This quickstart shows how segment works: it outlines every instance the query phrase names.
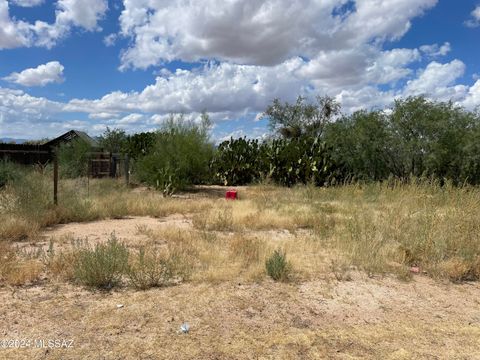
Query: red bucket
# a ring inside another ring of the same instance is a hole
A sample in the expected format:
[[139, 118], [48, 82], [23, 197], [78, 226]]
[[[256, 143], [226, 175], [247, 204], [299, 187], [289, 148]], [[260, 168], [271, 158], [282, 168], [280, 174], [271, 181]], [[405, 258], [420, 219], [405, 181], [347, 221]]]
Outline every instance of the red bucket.
[[226, 193], [225, 198], [228, 200], [236, 200], [237, 198], [237, 191], [235, 190], [228, 190]]

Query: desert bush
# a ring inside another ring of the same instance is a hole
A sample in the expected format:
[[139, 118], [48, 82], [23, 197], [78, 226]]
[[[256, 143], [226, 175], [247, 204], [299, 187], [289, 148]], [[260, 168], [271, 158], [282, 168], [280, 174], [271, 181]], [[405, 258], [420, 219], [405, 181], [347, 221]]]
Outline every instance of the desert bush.
[[9, 183], [13, 183], [20, 178], [25, 175], [25, 170], [20, 167], [20, 166], [13, 163], [5, 159], [0, 159], [0, 189]]
[[326, 125], [332, 121], [340, 112], [340, 104], [332, 98], [327, 96], [317, 96], [314, 102], [309, 102], [306, 98], [299, 96], [293, 105], [287, 102], [282, 104], [279, 99], [274, 99], [271, 105], [268, 106], [263, 116], [268, 118], [270, 129], [283, 137], [288, 139], [299, 138], [306, 135], [316, 137], [321, 136]]
[[19, 179], [13, 184], [12, 189], [13, 195], [15, 199], [15, 213], [23, 218], [41, 222], [38, 220], [44, 218], [45, 214], [51, 207], [53, 200], [51, 188], [51, 180], [39, 172], [34, 171]]
[[202, 117], [202, 122], [199, 126], [193, 122], [185, 120], [183, 116], [172, 116], [156, 134], [156, 142], [151, 152], [137, 161], [136, 170], [139, 180], [156, 187], [166, 195], [170, 195], [180, 189], [184, 188], [188, 185], [204, 183], [210, 178], [209, 165], [213, 152], [213, 146], [209, 140], [208, 130], [210, 125], [207, 114]]
[[158, 250], [153, 248], [145, 249], [145, 247], [141, 247], [136, 255], [131, 258], [130, 264], [127, 273], [127, 275], [131, 285], [138, 289], [144, 290], [153, 287], [165, 286], [171, 284], [175, 275], [174, 266], [169, 258]]
[[60, 176], [66, 178], [75, 178], [85, 176], [88, 174], [88, 161], [90, 156], [89, 154], [92, 150], [90, 145], [86, 142], [80, 139], [76, 139], [70, 143], [66, 143], [59, 146], [56, 151], [56, 154], [58, 158]]
[[284, 281], [288, 280], [290, 274], [291, 268], [290, 264], [287, 260], [285, 251], [278, 249], [273, 252], [271, 256], [267, 259], [265, 264], [267, 273], [273, 280], [278, 281]]
[[97, 244], [94, 249], [79, 249], [78, 258], [75, 269], [75, 278], [78, 282], [91, 287], [106, 289], [110, 289], [119, 285], [123, 275], [127, 272], [128, 267], [129, 249], [123, 244], [119, 242], [113, 233], [107, 243], [103, 244]]

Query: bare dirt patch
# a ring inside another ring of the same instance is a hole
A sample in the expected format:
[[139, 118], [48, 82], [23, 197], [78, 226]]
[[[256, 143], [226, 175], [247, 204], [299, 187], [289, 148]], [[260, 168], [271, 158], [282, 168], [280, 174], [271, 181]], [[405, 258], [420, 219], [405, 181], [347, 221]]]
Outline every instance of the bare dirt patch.
[[128, 217], [121, 219], [113, 219], [83, 223], [73, 223], [56, 226], [43, 232], [43, 238], [58, 238], [66, 236], [74, 236], [78, 238], [87, 238], [95, 242], [104, 240], [109, 237], [113, 232], [118, 238], [130, 243], [144, 239], [143, 230], [156, 230], [167, 227], [173, 226], [183, 228], [190, 226], [190, 221], [181, 215], [174, 215], [164, 218], [140, 217]]
[[93, 245], [99, 242], [105, 242], [114, 234], [119, 240], [129, 246], [139, 246], [145, 244], [149, 239], [148, 232], [154, 232], [172, 227], [183, 229], [187, 229], [191, 228], [191, 221], [181, 214], [160, 218], [132, 216], [120, 219], [110, 219], [98, 221], [57, 225], [46, 229], [42, 232], [40, 237], [41, 241], [36, 241], [32, 243], [18, 242], [14, 244], [18, 247], [27, 250], [35, 248], [42, 248], [47, 249], [52, 242], [55, 250], [60, 250], [71, 245], [71, 240], [79, 239]]
[[[408, 284], [389, 279], [359, 278], [351, 282], [309, 282], [297, 284], [281, 284], [268, 281], [251, 284], [228, 282], [217, 284], [186, 284], [174, 287], [140, 292], [122, 290], [111, 293], [92, 292], [68, 285], [61, 285], [29, 288], [16, 291], [0, 290], [0, 332], [5, 339], [74, 339], [74, 347], [70, 349], [1, 349], [0, 357], [7, 359], [76, 359], [80, 358], [105, 359], [300, 359], [350, 359], [355, 358], [398, 359], [424, 358], [433, 359], [479, 359], [480, 321], [479, 303], [480, 287], [476, 285], [443, 285], [422, 277]], [[186, 334], [179, 333], [180, 325], [186, 321], [192, 329]]]

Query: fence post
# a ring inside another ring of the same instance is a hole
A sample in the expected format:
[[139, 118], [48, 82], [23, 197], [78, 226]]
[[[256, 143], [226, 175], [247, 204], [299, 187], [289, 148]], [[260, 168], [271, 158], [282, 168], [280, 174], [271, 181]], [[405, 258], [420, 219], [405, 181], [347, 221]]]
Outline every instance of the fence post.
[[125, 154], [125, 178], [126, 184], [128, 187], [129, 183], [129, 158], [128, 154]]
[[57, 154], [54, 154], [54, 170], [53, 174], [54, 178], [54, 205], [58, 205], [58, 161]]

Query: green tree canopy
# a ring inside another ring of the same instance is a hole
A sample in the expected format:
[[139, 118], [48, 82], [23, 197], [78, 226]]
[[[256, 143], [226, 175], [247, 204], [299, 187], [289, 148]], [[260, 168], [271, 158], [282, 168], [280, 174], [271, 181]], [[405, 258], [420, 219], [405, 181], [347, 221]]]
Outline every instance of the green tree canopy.
[[319, 95], [314, 103], [308, 103], [304, 97], [299, 96], [294, 104], [290, 104], [286, 102], [282, 104], [279, 99], [275, 99], [272, 104], [268, 106], [264, 114], [269, 120], [269, 124], [270, 128], [273, 132], [278, 133], [285, 138], [298, 138], [304, 135], [320, 136], [322, 133], [326, 124], [334, 117], [340, 113], [340, 105], [332, 98], [327, 96], [321, 97]]
[[125, 152], [128, 140], [128, 137], [123, 129], [111, 129], [107, 127], [104, 133], [100, 137], [99, 142], [104, 151], [115, 153]]

